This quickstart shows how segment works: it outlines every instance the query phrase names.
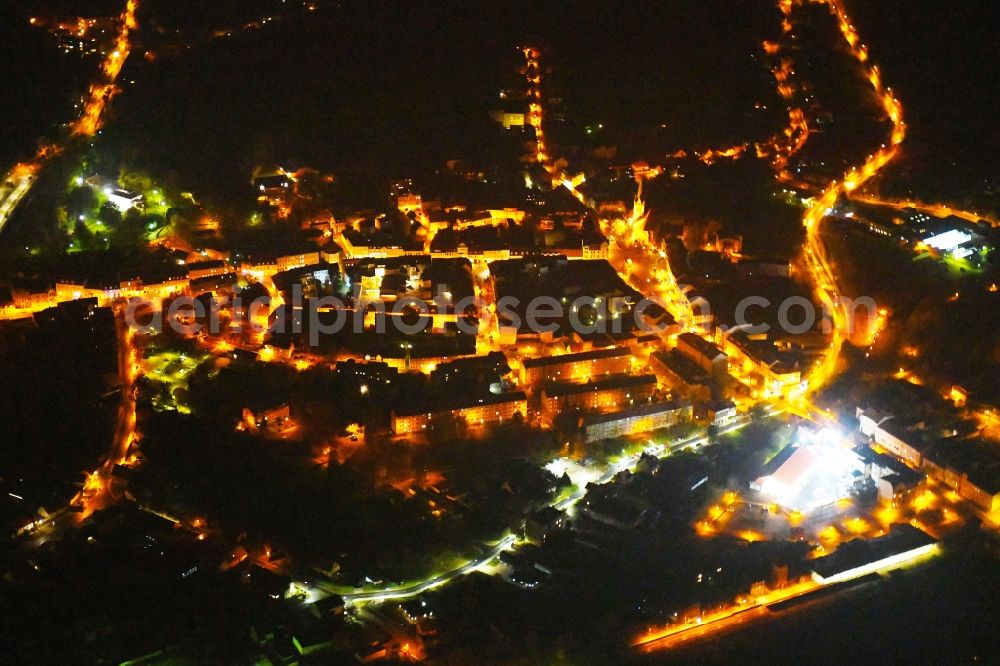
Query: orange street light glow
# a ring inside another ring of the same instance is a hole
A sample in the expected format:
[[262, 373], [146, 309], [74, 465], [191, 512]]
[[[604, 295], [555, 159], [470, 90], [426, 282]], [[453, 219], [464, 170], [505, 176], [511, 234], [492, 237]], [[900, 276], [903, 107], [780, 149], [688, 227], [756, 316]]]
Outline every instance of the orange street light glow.
[[137, 29], [136, 12], [138, 8], [138, 0], [128, 0], [120, 21], [121, 27], [115, 43], [115, 48], [106, 58], [101, 68], [104, 75], [104, 82], [92, 85], [81, 115], [71, 126], [71, 133], [75, 136], [93, 136], [102, 126], [105, 107], [117, 90], [115, 83], [131, 51], [132, 46], [130, 38], [131, 32]]

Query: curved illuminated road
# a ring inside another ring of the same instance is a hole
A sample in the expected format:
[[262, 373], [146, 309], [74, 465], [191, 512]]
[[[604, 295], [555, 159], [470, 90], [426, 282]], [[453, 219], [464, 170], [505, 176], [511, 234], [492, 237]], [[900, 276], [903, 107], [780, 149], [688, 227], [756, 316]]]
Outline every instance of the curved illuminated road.
[[80, 116], [71, 126], [72, 136], [93, 136], [102, 126], [104, 112], [108, 102], [117, 91], [115, 83], [132, 49], [131, 34], [137, 27], [136, 14], [140, 0], [127, 0], [125, 8], [121, 16], [119, 32], [112, 49], [105, 58], [101, 68], [103, 79], [91, 85], [88, 98]]
[[30, 190], [35, 180], [36, 165], [18, 164], [5, 176], [4, 180], [0, 185], [0, 232], [1, 234], [7, 222], [23, 198]]
[[[101, 66], [101, 77], [91, 85], [82, 113], [70, 126], [70, 136], [75, 137], [91, 137], [101, 128], [107, 104], [117, 90], [115, 83], [132, 48], [131, 34], [137, 27], [136, 14], [140, 0], [128, 0], [120, 19], [120, 28], [113, 49], [109, 52]], [[51, 157], [62, 151], [62, 146], [49, 144], [41, 148], [32, 162], [15, 165], [4, 177], [0, 185], [0, 234], [20, 203], [35, 183], [38, 173]]]
[[74, 502], [82, 504], [84, 510], [78, 517], [82, 520], [114, 500], [111, 494], [111, 477], [116, 465], [123, 462], [136, 436], [137, 409], [135, 397], [135, 383], [139, 374], [138, 354], [133, 340], [134, 334], [127, 322], [123, 312], [119, 311], [115, 319], [116, 335], [118, 339], [118, 355], [119, 377], [121, 381], [121, 401], [118, 411], [118, 423], [105, 461], [99, 468], [87, 474], [83, 489]]
[[806, 229], [805, 263], [815, 284], [818, 298], [831, 315], [832, 337], [830, 345], [820, 360], [805, 376], [809, 391], [814, 392], [826, 384], [836, 372], [841, 349], [850, 332], [850, 321], [821, 236], [822, 221], [841, 195], [849, 194], [874, 176], [898, 155], [898, 146], [905, 139], [906, 127], [902, 117], [902, 106], [889, 87], [884, 87], [878, 67], [868, 64], [868, 52], [843, 8], [841, 0], [823, 0], [829, 7], [852, 54], [865, 71], [866, 77], [893, 126], [888, 147], [884, 144], [861, 165], [847, 172], [842, 182], [834, 181], [817, 197], [804, 216], [803, 222]]
[[[803, 218], [806, 234], [804, 260], [816, 287], [818, 298], [831, 314], [833, 327], [831, 344], [817, 364], [805, 377], [810, 391], [816, 391], [829, 381], [836, 372], [841, 348], [850, 333], [851, 323], [821, 236], [822, 221], [841, 196], [848, 195], [874, 176], [898, 155], [898, 146], [905, 139], [906, 128], [902, 118], [902, 107], [889, 88], [884, 86], [877, 67], [868, 65], [868, 53], [839, 0], [821, 0], [828, 5], [852, 54], [864, 69], [868, 80], [893, 126], [888, 147], [884, 145], [861, 165], [850, 170], [841, 182], [834, 181], [815, 199]], [[705, 636], [725, 627], [746, 622], [762, 615], [771, 599], [764, 597], [749, 607], [731, 607], [696, 624], [673, 626], [658, 630], [652, 628], [634, 641], [633, 646], [645, 651], [670, 648], [680, 642]], [[808, 582], [770, 593], [781, 598], [792, 598], [806, 594], [818, 587], [815, 583]], [[829, 420], [829, 416], [809, 403], [806, 407], [812, 418], [821, 421]], [[793, 0], [782, 0], [782, 7], [790, 7]]]

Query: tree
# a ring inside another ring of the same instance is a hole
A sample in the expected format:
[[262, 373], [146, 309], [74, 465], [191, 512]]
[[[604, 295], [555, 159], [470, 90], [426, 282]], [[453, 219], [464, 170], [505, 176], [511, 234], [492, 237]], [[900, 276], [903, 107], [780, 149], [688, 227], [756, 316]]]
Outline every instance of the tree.
[[94, 238], [87, 227], [83, 222], [78, 220], [75, 224], [73, 236], [79, 249], [84, 250], [93, 249], [94, 245]]
[[442, 443], [466, 438], [468, 431], [468, 425], [464, 418], [460, 416], [454, 416], [449, 413], [441, 413], [433, 415], [428, 426], [428, 439], [433, 442], [438, 443]]
[[197, 235], [194, 221], [192, 215], [187, 214], [179, 208], [172, 208], [167, 211], [166, 220], [172, 234], [190, 244], [197, 245]]
[[99, 221], [103, 223], [107, 229], [116, 229], [121, 223], [123, 218], [121, 213], [113, 204], [106, 202], [101, 207], [97, 216]]
[[126, 214], [120, 225], [115, 229], [112, 241], [117, 247], [126, 248], [132, 248], [143, 244], [145, 239], [144, 235], [145, 229], [145, 219], [143, 214], [139, 211], [135, 209], [130, 209]]
[[66, 207], [67, 215], [70, 220], [78, 220], [81, 215], [93, 215], [98, 203], [96, 195], [90, 186], [80, 186], [71, 190], [66, 199]]
[[316, 200], [321, 198], [325, 191], [325, 183], [323, 177], [316, 171], [312, 169], [303, 169], [297, 175], [297, 180], [295, 186], [295, 190], [297, 195], [303, 198], [311, 200]]
[[152, 191], [155, 187], [151, 177], [147, 173], [139, 171], [130, 171], [123, 167], [119, 172], [118, 183], [124, 189], [136, 193], [144, 194]]
[[767, 414], [767, 403], [762, 402], [758, 402], [751, 407], [748, 413], [752, 422], [758, 422], [764, 419]]

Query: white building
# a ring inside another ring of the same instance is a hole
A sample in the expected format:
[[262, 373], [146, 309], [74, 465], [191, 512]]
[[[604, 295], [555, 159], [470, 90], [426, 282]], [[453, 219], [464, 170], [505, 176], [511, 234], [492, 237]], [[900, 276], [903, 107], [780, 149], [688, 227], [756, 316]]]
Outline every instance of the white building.
[[144, 198], [142, 194], [135, 194], [129, 191], [120, 189], [107, 190], [108, 201], [123, 213], [133, 208], [141, 210], [144, 208]]

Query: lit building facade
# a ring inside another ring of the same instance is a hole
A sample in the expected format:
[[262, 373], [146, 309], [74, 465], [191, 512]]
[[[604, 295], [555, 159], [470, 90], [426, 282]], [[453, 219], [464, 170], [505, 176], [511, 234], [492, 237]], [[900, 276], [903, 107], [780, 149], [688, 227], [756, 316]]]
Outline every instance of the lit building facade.
[[690, 421], [693, 415], [692, 405], [672, 402], [670, 403], [653, 403], [615, 412], [585, 417], [583, 421], [584, 442], [588, 443], [604, 439], [610, 439], [640, 433], [651, 432], [684, 421]]
[[276, 263], [277, 271], [280, 272], [317, 264], [320, 262], [320, 255], [319, 250], [315, 251], [298, 254], [282, 256], [277, 258]]
[[720, 334], [720, 345], [731, 361], [730, 367], [744, 374], [750, 375], [759, 380], [764, 389], [764, 396], [786, 394], [801, 386], [802, 382], [801, 370], [798, 366], [785, 360], [773, 345], [765, 340], [756, 340], [749, 338], [743, 330], [736, 329], [724, 334]]
[[908, 430], [901, 424], [895, 423], [892, 417], [875, 411], [858, 408], [855, 412], [859, 422], [859, 430], [879, 446], [911, 467], [922, 471], [932, 478], [951, 488], [960, 496], [991, 516], [1000, 517], [1000, 456], [992, 449], [971, 449], [959, 442], [924, 442], [920, 428]]
[[610, 257], [610, 248], [607, 240], [597, 243], [582, 243], [582, 258], [585, 260], [608, 260]]
[[920, 451], [895, 434], [891, 433], [887, 422], [893, 417], [884, 415], [872, 410], [863, 410], [859, 408], [856, 415], [859, 422], [859, 430], [874, 442], [887, 451], [913, 468], [918, 469], [922, 468], [923, 456]]
[[657, 387], [656, 375], [642, 375], [636, 376], [626, 375], [611, 377], [585, 383], [573, 384], [554, 384], [546, 387], [541, 394], [540, 406], [542, 413], [551, 418], [562, 412], [577, 408], [587, 411], [606, 411], [626, 408], [648, 401], [652, 396]]
[[693, 361], [704, 370], [714, 376], [724, 376], [728, 368], [728, 358], [718, 346], [693, 333], [686, 332], [679, 335], [677, 339], [677, 350]]
[[623, 346], [577, 353], [536, 358], [525, 359], [522, 364], [522, 380], [525, 386], [537, 386], [549, 382], [583, 382], [597, 377], [628, 373], [630, 369], [631, 351]]
[[425, 432], [433, 428], [434, 419], [446, 415], [463, 419], [469, 426], [486, 425], [495, 425], [514, 420], [516, 415], [525, 416], [527, 412], [527, 399], [523, 392], [518, 391], [454, 403], [450, 406], [429, 411], [421, 411], [401, 409], [393, 411], [391, 421], [392, 432], [397, 435]]

